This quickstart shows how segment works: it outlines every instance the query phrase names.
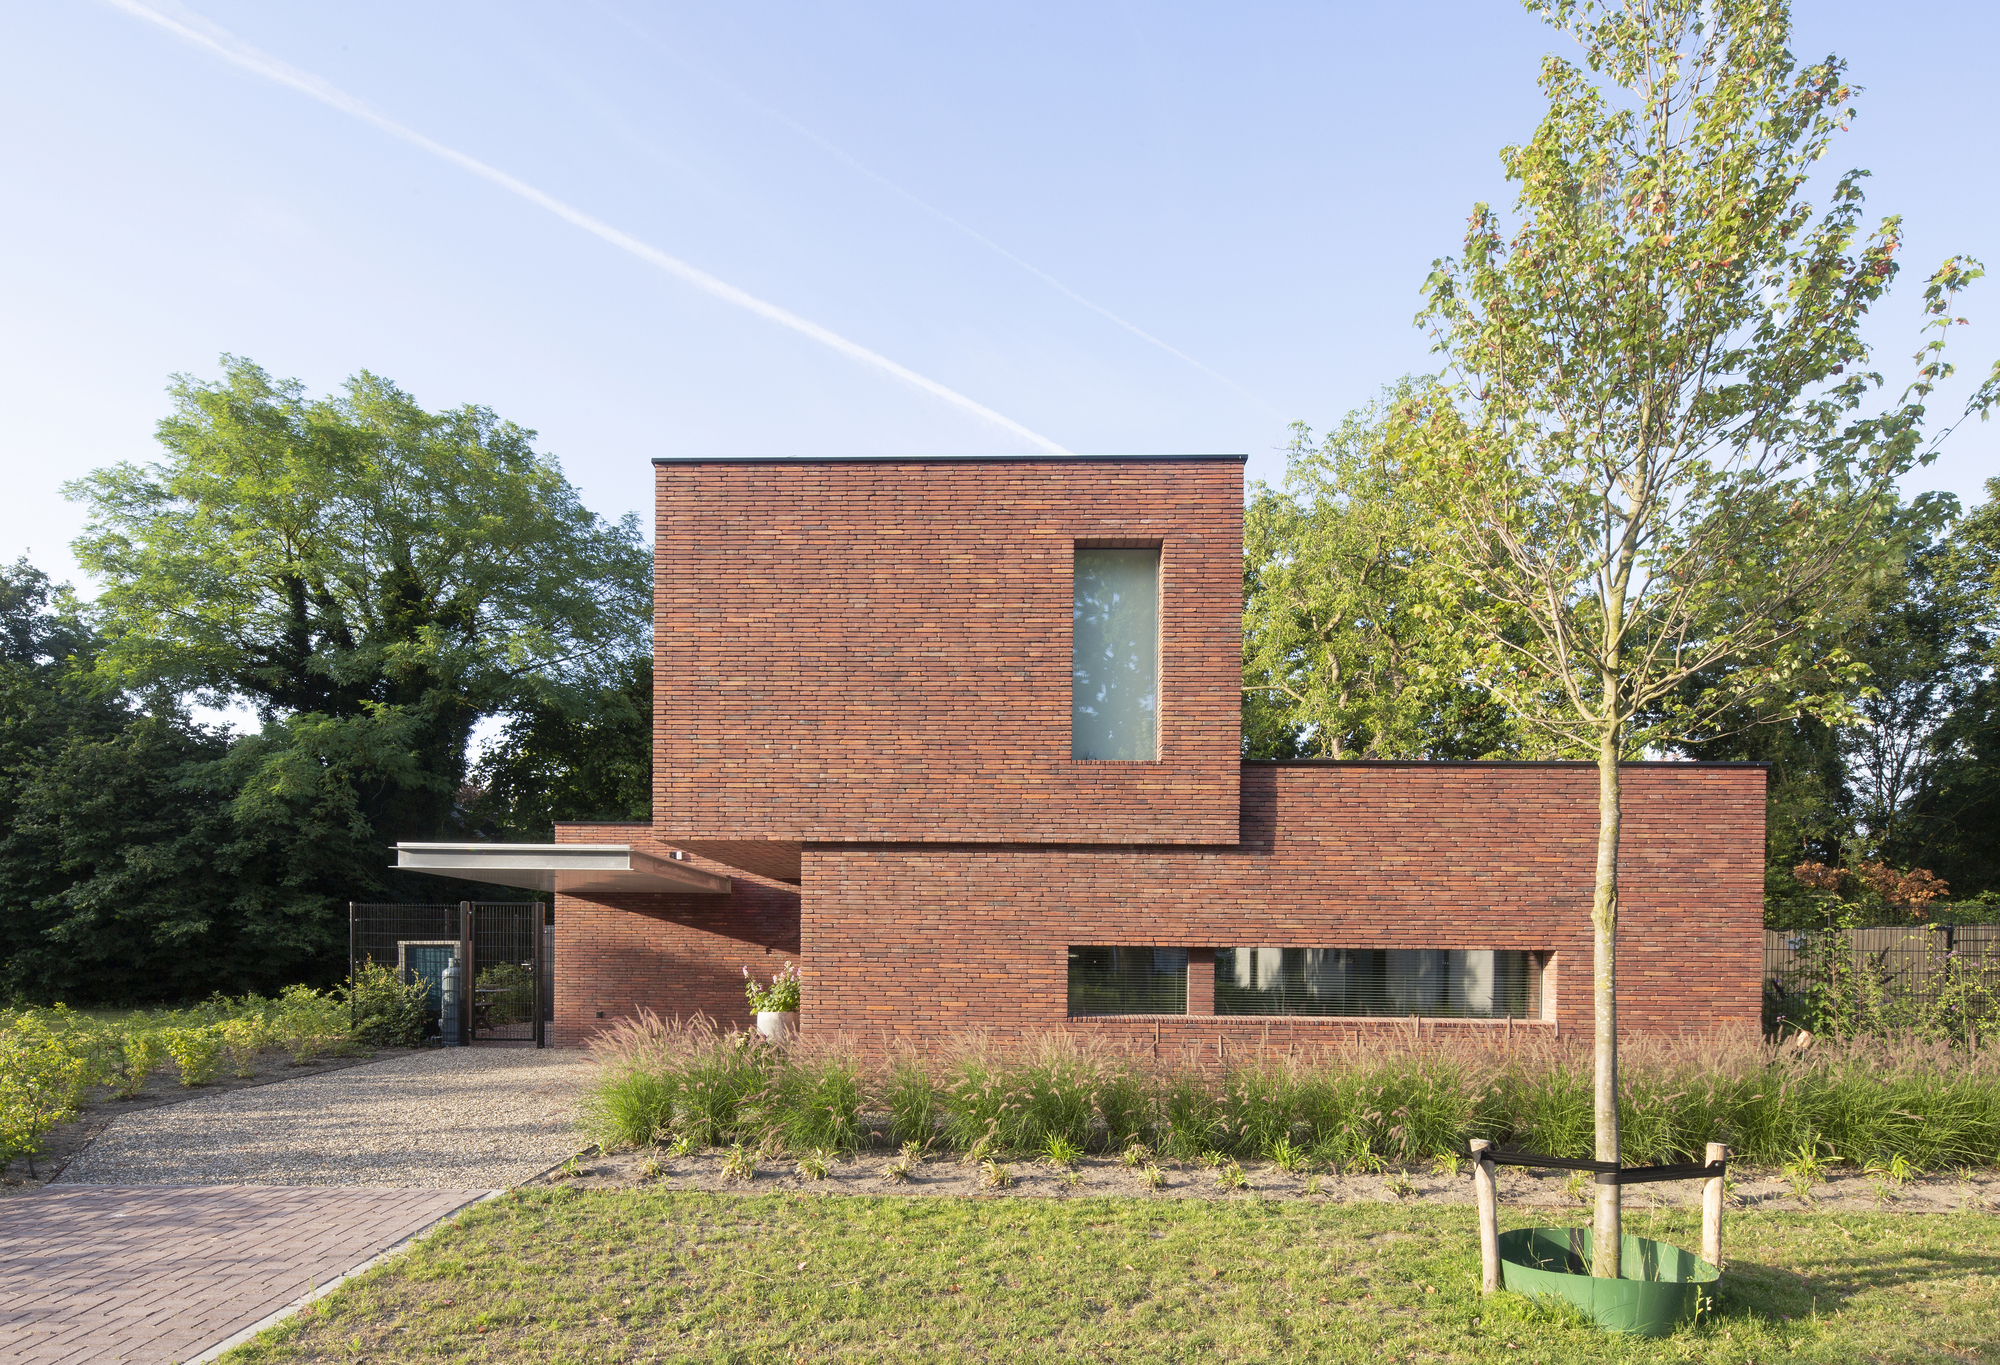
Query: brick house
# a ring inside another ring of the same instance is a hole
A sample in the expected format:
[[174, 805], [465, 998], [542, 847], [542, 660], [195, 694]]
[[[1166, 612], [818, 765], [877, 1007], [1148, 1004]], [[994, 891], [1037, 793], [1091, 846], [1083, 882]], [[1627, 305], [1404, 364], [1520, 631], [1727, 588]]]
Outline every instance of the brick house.
[[[929, 1040], [976, 1027], [1003, 1037], [1064, 1028], [1177, 1047], [1322, 1039], [1382, 1028], [1589, 1030], [1589, 908], [1597, 821], [1595, 767], [1576, 763], [1244, 762], [1240, 756], [1242, 456], [993, 459], [681, 459], [656, 461], [654, 818], [650, 824], [561, 826], [553, 847], [521, 854], [556, 893], [554, 1042], [570, 1045], [637, 1009], [747, 1023], [741, 973], [800, 963], [804, 1029]], [[1755, 1024], [1759, 1016], [1765, 771], [1757, 764], [1633, 763], [1626, 777], [1620, 937], [1621, 1026], [1656, 1033]]]

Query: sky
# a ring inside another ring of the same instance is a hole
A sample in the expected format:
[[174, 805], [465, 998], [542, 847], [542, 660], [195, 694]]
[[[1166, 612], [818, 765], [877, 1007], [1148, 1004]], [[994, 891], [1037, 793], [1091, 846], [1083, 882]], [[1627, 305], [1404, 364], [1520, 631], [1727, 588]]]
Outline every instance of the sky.
[[[1509, 201], [1496, 152], [1531, 132], [1542, 107], [1534, 72], [1567, 42], [1510, 3], [1294, 4], [647, 4], [634, 0], [253, 4], [235, 0], [17, 0], [0, 13], [0, 409], [6, 413], [0, 547], [90, 591], [67, 548], [83, 524], [62, 483], [117, 460], [149, 461], [170, 375], [214, 378], [227, 351], [323, 393], [362, 368], [394, 380], [431, 410], [478, 402], [537, 432], [596, 511], [648, 515], [654, 456], [1245, 452], [1251, 478], [1279, 482], [1290, 422], [1328, 427], [1398, 376], [1435, 366], [1413, 319], [1432, 259], [1453, 252], [1476, 200]], [[1870, 212], [1903, 214], [1911, 267], [1868, 329], [1898, 387], [1915, 348], [1921, 275], [1956, 251], [2000, 265], [1998, 6], [1941, 0], [1923, 7], [1800, 2], [1795, 52], [1848, 58], [1862, 114], [1825, 164], [1870, 167]], [[2000, 423], [1967, 423], [1907, 485], [1975, 500], [2000, 466]], [[1953, 413], [2000, 352], [2000, 274], [1973, 289], [1954, 345], [1963, 378], [1937, 404]]]

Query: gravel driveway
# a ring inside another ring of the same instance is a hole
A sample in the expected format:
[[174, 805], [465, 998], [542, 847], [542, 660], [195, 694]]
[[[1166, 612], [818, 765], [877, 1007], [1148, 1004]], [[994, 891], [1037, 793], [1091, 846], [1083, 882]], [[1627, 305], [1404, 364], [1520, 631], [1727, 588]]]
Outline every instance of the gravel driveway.
[[573, 1050], [454, 1048], [422, 1052], [345, 1070], [207, 1097], [120, 1116], [62, 1172], [58, 1185], [201, 1185], [390, 1186], [408, 1189], [496, 1189], [527, 1179], [577, 1151], [583, 1143], [573, 1127], [576, 1101], [593, 1068], [585, 1052]]

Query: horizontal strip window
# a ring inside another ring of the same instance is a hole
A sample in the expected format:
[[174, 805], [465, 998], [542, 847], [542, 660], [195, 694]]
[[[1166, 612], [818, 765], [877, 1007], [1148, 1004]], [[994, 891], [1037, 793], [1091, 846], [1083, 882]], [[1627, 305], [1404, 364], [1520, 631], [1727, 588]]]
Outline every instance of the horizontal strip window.
[[1215, 1009], [1218, 1015], [1369, 1016], [1410, 1016], [1489, 1019], [1541, 1017], [1544, 954], [1518, 950], [1285, 948], [1260, 946], [1217, 949], [1215, 961]]
[[1068, 951], [1068, 1011], [1071, 1016], [1138, 1014], [1186, 1014], [1187, 1005], [1188, 950], [1183, 947], [1071, 946]]

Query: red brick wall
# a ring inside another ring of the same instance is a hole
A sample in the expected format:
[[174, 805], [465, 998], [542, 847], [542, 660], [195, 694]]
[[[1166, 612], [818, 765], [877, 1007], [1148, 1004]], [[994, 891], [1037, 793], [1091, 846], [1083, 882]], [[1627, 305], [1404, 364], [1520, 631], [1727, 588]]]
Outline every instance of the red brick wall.
[[[1067, 1027], [1065, 949], [1072, 944], [1511, 948], [1554, 952], [1555, 1025], [1564, 1033], [1589, 1029], [1589, 912], [1597, 819], [1595, 769], [1587, 765], [1411, 764], [1244, 764], [1241, 847], [1196, 850], [1099, 847], [806, 845], [802, 926], [805, 1027], [933, 1037], [974, 1026], [1005, 1033]], [[1666, 1033], [1756, 1024], [1760, 1005], [1764, 774], [1760, 767], [1634, 764], [1625, 771], [1620, 946], [1621, 1028]], [[1164, 1022], [1183, 1046], [1260, 1040], [1265, 1019]], [[1076, 1027], [1146, 1042], [1154, 1036], [1155, 1020], [1076, 1020]], [[1272, 1024], [1277, 1040], [1354, 1030], [1352, 1020]]]
[[[1228, 844], [1236, 840], [1239, 745], [1242, 464], [1234, 457], [1215, 460], [923, 462], [664, 462], [657, 465], [655, 833], [664, 840], [1065, 841]], [[1072, 557], [1077, 541], [1162, 545], [1160, 762], [1080, 762], [1070, 759]]]
[[[622, 895], [590, 900], [561, 894], [555, 897], [553, 1046], [575, 1046], [620, 1017], [635, 1017], [642, 1006], [669, 1018], [703, 1012], [725, 1025], [747, 1026], [752, 1022], [743, 989], [742, 967], [766, 979], [788, 958], [799, 957], [799, 889], [696, 857], [690, 865], [733, 877], [729, 895]], [[664, 854], [666, 847], [652, 842], [648, 825], [558, 825], [556, 842], [634, 843]]]

